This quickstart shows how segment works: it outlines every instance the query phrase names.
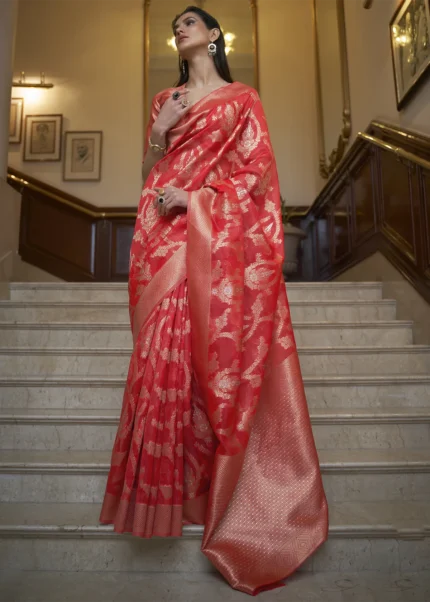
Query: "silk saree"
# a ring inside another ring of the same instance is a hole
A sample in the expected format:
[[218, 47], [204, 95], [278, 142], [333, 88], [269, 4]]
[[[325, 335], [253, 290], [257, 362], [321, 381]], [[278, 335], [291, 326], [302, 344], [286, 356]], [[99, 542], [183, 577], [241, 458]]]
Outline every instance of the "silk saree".
[[[181, 537], [183, 524], [204, 524], [202, 551], [233, 587], [249, 594], [280, 585], [326, 540], [328, 527], [327, 506], [305, 396], [282, 271], [283, 243], [278, 177], [264, 112], [256, 90], [236, 82], [214, 91], [196, 103], [169, 133], [167, 153], [158, 161], [144, 184], [131, 248], [129, 286], [130, 316], [134, 345], [100, 521], [114, 525], [115, 531], [146, 537]], [[172, 185], [190, 192], [188, 210], [163, 217], [154, 209], [155, 188]], [[153, 102], [148, 134], [164, 101], [174, 92], [172, 88], [157, 95]]]

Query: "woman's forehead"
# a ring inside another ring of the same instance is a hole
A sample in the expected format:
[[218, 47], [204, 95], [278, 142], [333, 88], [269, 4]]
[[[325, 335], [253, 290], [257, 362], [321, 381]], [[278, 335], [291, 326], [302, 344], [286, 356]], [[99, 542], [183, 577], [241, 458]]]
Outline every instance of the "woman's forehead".
[[195, 13], [191, 12], [187, 12], [179, 17], [175, 23], [175, 27], [177, 27], [183, 22], [187, 19], [191, 17], [198, 19], [198, 17]]

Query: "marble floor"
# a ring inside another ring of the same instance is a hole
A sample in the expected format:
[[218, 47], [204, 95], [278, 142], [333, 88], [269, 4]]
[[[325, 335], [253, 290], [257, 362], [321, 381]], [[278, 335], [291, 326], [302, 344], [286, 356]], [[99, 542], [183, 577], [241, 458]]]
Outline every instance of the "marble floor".
[[[198, 573], [101, 573], [13, 572], [0, 572], [0, 601], [5, 602], [231, 602], [251, 600], [249, 596], [233, 590], [216, 574]], [[257, 599], [262, 602], [430, 602], [430, 574], [419, 573], [403, 575], [374, 572], [346, 573], [297, 574], [289, 580], [285, 587], [260, 594]]]

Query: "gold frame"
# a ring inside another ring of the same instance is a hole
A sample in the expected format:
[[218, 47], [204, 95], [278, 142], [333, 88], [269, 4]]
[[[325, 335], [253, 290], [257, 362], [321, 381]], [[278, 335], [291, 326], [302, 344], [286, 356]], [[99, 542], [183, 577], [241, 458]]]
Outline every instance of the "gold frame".
[[350, 140], [352, 128], [351, 117], [351, 104], [347, 48], [344, 0], [337, 0], [337, 12], [340, 53], [343, 106], [342, 116], [343, 124], [337, 145], [327, 158], [326, 154], [324, 124], [323, 117], [322, 88], [320, 60], [318, 41], [319, 39], [318, 33], [316, 0], [313, 0], [313, 17], [316, 73], [317, 103], [318, 134], [319, 144], [319, 171], [322, 178], [328, 179], [334, 171], [344, 156], [347, 146]]
[[[143, 10], [144, 30], [144, 66], [143, 83], [144, 113], [145, 129], [149, 116], [150, 99], [148, 98], [149, 70], [150, 37], [149, 26], [149, 16], [151, 3], [158, 0], [144, 0]], [[253, 24], [253, 30], [252, 34], [253, 40], [254, 66], [254, 86], [258, 92], [260, 83], [259, 70], [259, 44], [258, 21], [258, 0], [249, 0]]]

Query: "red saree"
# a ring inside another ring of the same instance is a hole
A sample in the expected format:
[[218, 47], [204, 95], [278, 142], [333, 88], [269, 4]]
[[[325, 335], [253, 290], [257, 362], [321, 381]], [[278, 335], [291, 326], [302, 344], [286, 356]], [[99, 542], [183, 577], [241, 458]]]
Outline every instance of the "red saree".
[[[280, 217], [278, 177], [263, 110], [257, 92], [242, 84], [232, 83], [212, 93], [194, 105], [169, 134], [167, 154], [153, 168], [142, 193], [131, 251], [129, 294], [134, 346], [101, 517], [102, 523], [113, 523], [117, 533], [126, 531], [142, 537], [181, 535], [183, 523], [205, 524], [202, 551], [235, 589], [251, 594], [279, 585], [280, 581], [297, 569], [327, 537], [327, 508], [307, 407], [282, 273], [283, 233]], [[161, 218], [153, 207], [154, 188], [170, 185], [190, 191], [189, 211]], [[171, 89], [154, 98], [150, 128]]]

